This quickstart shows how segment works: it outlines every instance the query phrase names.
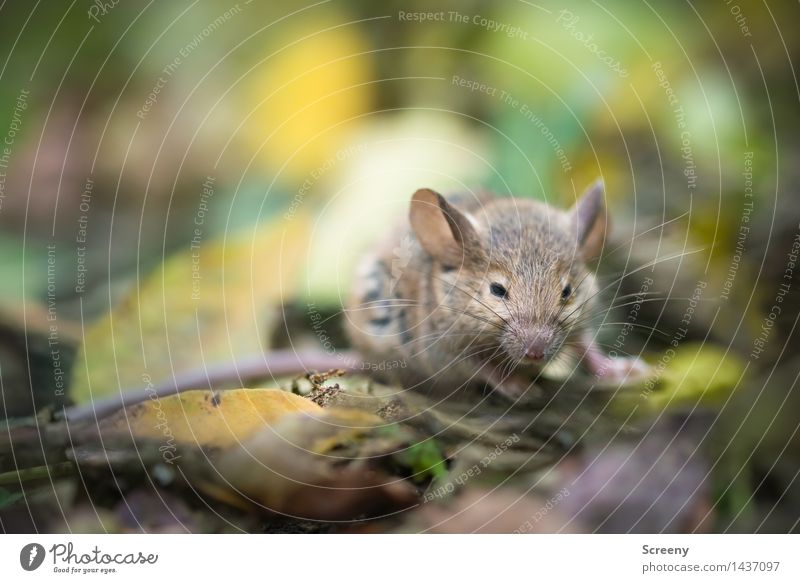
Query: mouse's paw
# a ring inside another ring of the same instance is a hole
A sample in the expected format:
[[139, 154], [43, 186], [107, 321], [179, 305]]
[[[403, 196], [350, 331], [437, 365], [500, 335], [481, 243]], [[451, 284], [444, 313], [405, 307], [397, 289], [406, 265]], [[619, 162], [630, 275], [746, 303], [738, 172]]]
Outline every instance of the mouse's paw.
[[600, 382], [611, 384], [624, 384], [642, 382], [651, 375], [652, 371], [651, 367], [643, 359], [636, 357], [616, 357], [618, 358], [605, 357], [601, 362], [597, 363], [597, 367], [591, 371]]

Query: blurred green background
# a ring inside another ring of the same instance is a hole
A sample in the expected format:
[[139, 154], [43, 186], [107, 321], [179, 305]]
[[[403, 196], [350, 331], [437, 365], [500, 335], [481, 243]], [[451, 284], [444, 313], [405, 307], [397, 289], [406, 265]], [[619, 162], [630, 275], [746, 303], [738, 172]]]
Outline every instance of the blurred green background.
[[[799, 41], [788, 23], [797, 15], [792, 4], [705, 2], [677, 3], [593, 2], [336, 2], [303, 3], [231, 2], [74, 3], [62, 6], [9, 1], [2, 7], [2, 76], [0, 105], [5, 127], [10, 127], [21, 91], [30, 92], [11, 149], [3, 183], [3, 293], [10, 297], [42, 297], [47, 283], [41, 265], [48, 241], [74, 242], [86, 180], [94, 181], [87, 227], [86, 294], [102, 296], [83, 308], [102, 313], [107, 285], [152, 264], [189, 242], [204, 180], [211, 176], [215, 190], [206, 219], [206, 235], [238, 229], [295, 207], [319, 216], [326, 235], [312, 240], [313, 292], [332, 300], [348, 254], [386, 227], [416, 187], [426, 184], [448, 191], [482, 187], [568, 204], [586, 183], [602, 173], [615, 216], [640, 222], [668, 219], [692, 210], [690, 237], [717, 255], [729, 254], [739, 220], [746, 152], [752, 152], [756, 207], [774, 206], [778, 184], [792, 185], [798, 111], [796, 80], [790, 65]], [[70, 297], [70, 285], [61, 285], [58, 296]], [[59, 263], [75, 279], [74, 267]], [[686, 168], [697, 177], [690, 187]], [[681, 158], [686, 144], [690, 160]]]
[[[85, 334], [177, 252], [188, 266], [194, 243], [208, 245], [244, 236], [242, 270], [264, 271], [269, 307], [309, 302], [333, 311], [342, 303], [358, 253], [405, 213], [410, 193], [425, 185], [447, 192], [485, 188], [567, 206], [598, 174], [605, 178], [615, 237], [599, 271], [610, 274], [692, 251], [655, 273], [657, 289], [673, 301], [643, 304], [641, 322], [660, 330], [625, 348], [662, 357], [699, 280], [707, 284], [686, 338], [712, 346], [722, 355], [707, 366], [739, 371], [714, 396], [702, 382], [680, 406], [712, 403], [720, 408], [721, 441], [741, 440], [729, 474], [738, 477], [745, 466], [751, 477], [731, 508], [744, 509], [765, 482], [783, 492], [796, 481], [798, 456], [796, 379], [799, 368], [794, 332], [799, 304], [793, 287], [758, 359], [751, 355], [782, 283], [796, 286], [796, 276], [785, 272], [798, 227], [799, 90], [793, 63], [800, 57], [797, 3], [732, 1], [648, 2], [407, 1], [237, 2], [218, 0], [194, 1], [34, 3], [8, 0], [0, 5], [0, 246], [0, 293], [3, 299], [0, 343], [5, 412], [21, 416], [53, 400], [54, 389], [51, 316], [56, 311], [66, 379]], [[109, 333], [122, 344], [179, 345], [183, 337], [140, 339], [142, 312], [176, 288], [190, 305], [191, 274], [138, 298], [138, 312]], [[96, 332], [93, 345], [106, 363], [115, 349], [109, 337]], [[218, 360], [237, 355], [233, 341], [212, 355]], [[261, 262], [285, 256], [287, 247], [297, 251], [287, 265]], [[616, 288], [615, 293], [637, 292], [642, 278]], [[253, 250], [263, 229], [268, 248]], [[113, 390], [127, 384], [116, 370]]]

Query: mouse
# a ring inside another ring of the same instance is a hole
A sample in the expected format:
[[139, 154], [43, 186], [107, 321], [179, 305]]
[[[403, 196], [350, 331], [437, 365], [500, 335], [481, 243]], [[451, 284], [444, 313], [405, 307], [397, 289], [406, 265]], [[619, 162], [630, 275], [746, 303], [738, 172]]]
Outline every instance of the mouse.
[[599, 346], [591, 320], [598, 307], [598, 283], [591, 265], [601, 255], [609, 230], [603, 181], [598, 179], [581, 194], [571, 208], [563, 209], [530, 198], [502, 197], [487, 193], [446, 197], [429, 188], [418, 189], [411, 198], [407, 217], [394, 226], [359, 261], [345, 310], [345, 326], [351, 343], [365, 361], [402, 387], [445, 396], [478, 388], [514, 400], [536, 395], [536, 380], [553, 363], [570, 356], [579, 371], [589, 373], [599, 385], [618, 384], [646, 376], [650, 367], [639, 357], [608, 357]]

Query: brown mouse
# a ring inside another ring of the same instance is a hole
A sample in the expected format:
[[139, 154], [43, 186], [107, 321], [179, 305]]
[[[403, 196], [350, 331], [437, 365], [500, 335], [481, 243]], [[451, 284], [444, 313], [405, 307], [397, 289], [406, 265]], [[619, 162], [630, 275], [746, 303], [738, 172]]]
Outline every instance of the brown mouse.
[[530, 199], [500, 198], [487, 195], [447, 199], [430, 189], [420, 189], [411, 198], [409, 220], [396, 228], [360, 263], [346, 312], [350, 339], [366, 361], [406, 387], [424, 390], [442, 396], [477, 387], [488, 388], [514, 400], [534, 394], [535, 380], [549, 362], [568, 354], [580, 360], [583, 368], [603, 381], [618, 382], [647, 372], [647, 366], [637, 358], [609, 358], [603, 354], [594, 341], [595, 332], [588, 323], [598, 291], [596, 280], [587, 263], [600, 256], [608, 227], [602, 180], [591, 185], [571, 209], [564, 211]]

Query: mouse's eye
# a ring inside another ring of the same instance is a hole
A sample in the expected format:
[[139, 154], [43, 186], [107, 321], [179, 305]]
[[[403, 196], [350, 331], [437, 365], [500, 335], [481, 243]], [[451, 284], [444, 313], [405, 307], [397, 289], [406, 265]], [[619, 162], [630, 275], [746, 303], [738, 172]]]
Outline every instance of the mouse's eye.
[[573, 291], [572, 286], [568, 283], [563, 287], [561, 295], [561, 299], [565, 301], [569, 299], [572, 295]]
[[490, 284], [490, 291], [494, 296], [505, 299], [508, 295], [507, 289], [502, 285], [495, 282]]

